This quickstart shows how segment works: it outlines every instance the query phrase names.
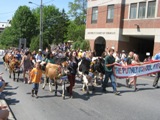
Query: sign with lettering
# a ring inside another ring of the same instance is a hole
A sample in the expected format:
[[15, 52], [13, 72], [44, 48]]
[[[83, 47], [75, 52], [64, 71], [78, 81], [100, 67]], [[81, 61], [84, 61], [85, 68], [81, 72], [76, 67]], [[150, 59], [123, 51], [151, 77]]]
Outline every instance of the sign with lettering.
[[115, 34], [115, 32], [88, 32], [88, 34], [96, 34], [100, 35], [109, 34]]
[[153, 73], [160, 72], [160, 61], [152, 61], [150, 62], [137, 65], [123, 66], [122, 66], [118, 64], [114, 65], [114, 73], [116, 77], [121, 78], [125, 78], [137, 76], [142, 76]]

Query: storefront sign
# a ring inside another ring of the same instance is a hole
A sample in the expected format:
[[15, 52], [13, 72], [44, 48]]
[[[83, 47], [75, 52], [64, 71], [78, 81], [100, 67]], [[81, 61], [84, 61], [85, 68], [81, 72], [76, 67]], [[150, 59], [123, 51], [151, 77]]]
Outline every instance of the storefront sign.
[[93, 34], [96, 35], [94, 34], [99, 35], [111, 34], [115, 34], [115, 32], [89, 32], [86, 34]]

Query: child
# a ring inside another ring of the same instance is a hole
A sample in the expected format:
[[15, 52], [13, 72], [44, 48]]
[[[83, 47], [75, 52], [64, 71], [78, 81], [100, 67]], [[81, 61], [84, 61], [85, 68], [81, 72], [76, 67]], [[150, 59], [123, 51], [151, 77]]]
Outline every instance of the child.
[[36, 67], [32, 69], [30, 73], [31, 80], [33, 84], [33, 87], [31, 95], [32, 93], [32, 96], [33, 98], [35, 93], [36, 97], [37, 99], [38, 97], [37, 93], [38, 95], [39, 84], [41, 80], [42, 74], [42, 72], [41, 67], [39, 62], [36, 62], [35, 66]]

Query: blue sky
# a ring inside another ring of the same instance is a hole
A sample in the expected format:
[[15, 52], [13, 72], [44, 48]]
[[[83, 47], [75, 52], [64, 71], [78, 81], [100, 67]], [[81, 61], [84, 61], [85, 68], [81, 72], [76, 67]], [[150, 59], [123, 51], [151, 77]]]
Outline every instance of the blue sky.
[[[6, 21], [11, 19], [13, 17], [14, 13], [18, 8], [19, 6], [26, 5], [30, 7], [32, 10], [32, 8], [36, 8], [37, 6], [33, 4], [30, 4], [27, 2], [31, 1], [39, 5], [40, 5], [40, 1], [42, 0], [0, 0], [0, 22], [6, 22]], [[61, 10], [62, 9], [64, 8], [66, 11], [67, 13], [68, 9], [68, 4], [69, 2], [73, 2], [75, 0], [43, 0], [43, 3], [46, 5], [52, 5], [52, 4], [54, 5]]]

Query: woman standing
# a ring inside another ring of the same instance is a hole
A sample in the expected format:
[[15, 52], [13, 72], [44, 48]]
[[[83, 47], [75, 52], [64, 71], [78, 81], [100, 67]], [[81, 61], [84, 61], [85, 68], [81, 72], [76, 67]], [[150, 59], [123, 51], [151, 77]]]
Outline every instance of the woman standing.
[[[133, 59], [131, 63], [133, 65], [140, 65], [140, 63], [139, 56], [136, 54], [134, 54]], [[138, 91], [138, 88], [136, 87], [137, 77], [138, 76], [134, 76], [132, 80], [128, 83], [130, 87], [131, 84], [135, 85], [134, 86], [134, 90], [135, 92]]]
[[70, 86], [67, 87], [67, 91], [69, 94], [71, 99], [72, 97], [73, 99], [73, 92], [72, 94], [73, 87], [75, 84], [75, 76], [77, 72], [78, 64], [78, 59], [76, 57], [76, 52], [75, 52], [71, 53], [71, 54], [69, 58], [69, 62], [68, 71], [69, 69], [68, 79], [70, 83]]
[[[20, 67], [23, 66], [23, 78], [25, 85], [27, 82], [30, 83], [30, 75], [29, 75], [31, 70], [33, 67], [31, 60], [31, 55], [30, 51], [29, 51], [25, 52], [25, 53], [22, 58], [21, 65], [20, 63]], [[26, 78], [26, 74], [28, 71], [28, 79]]]

